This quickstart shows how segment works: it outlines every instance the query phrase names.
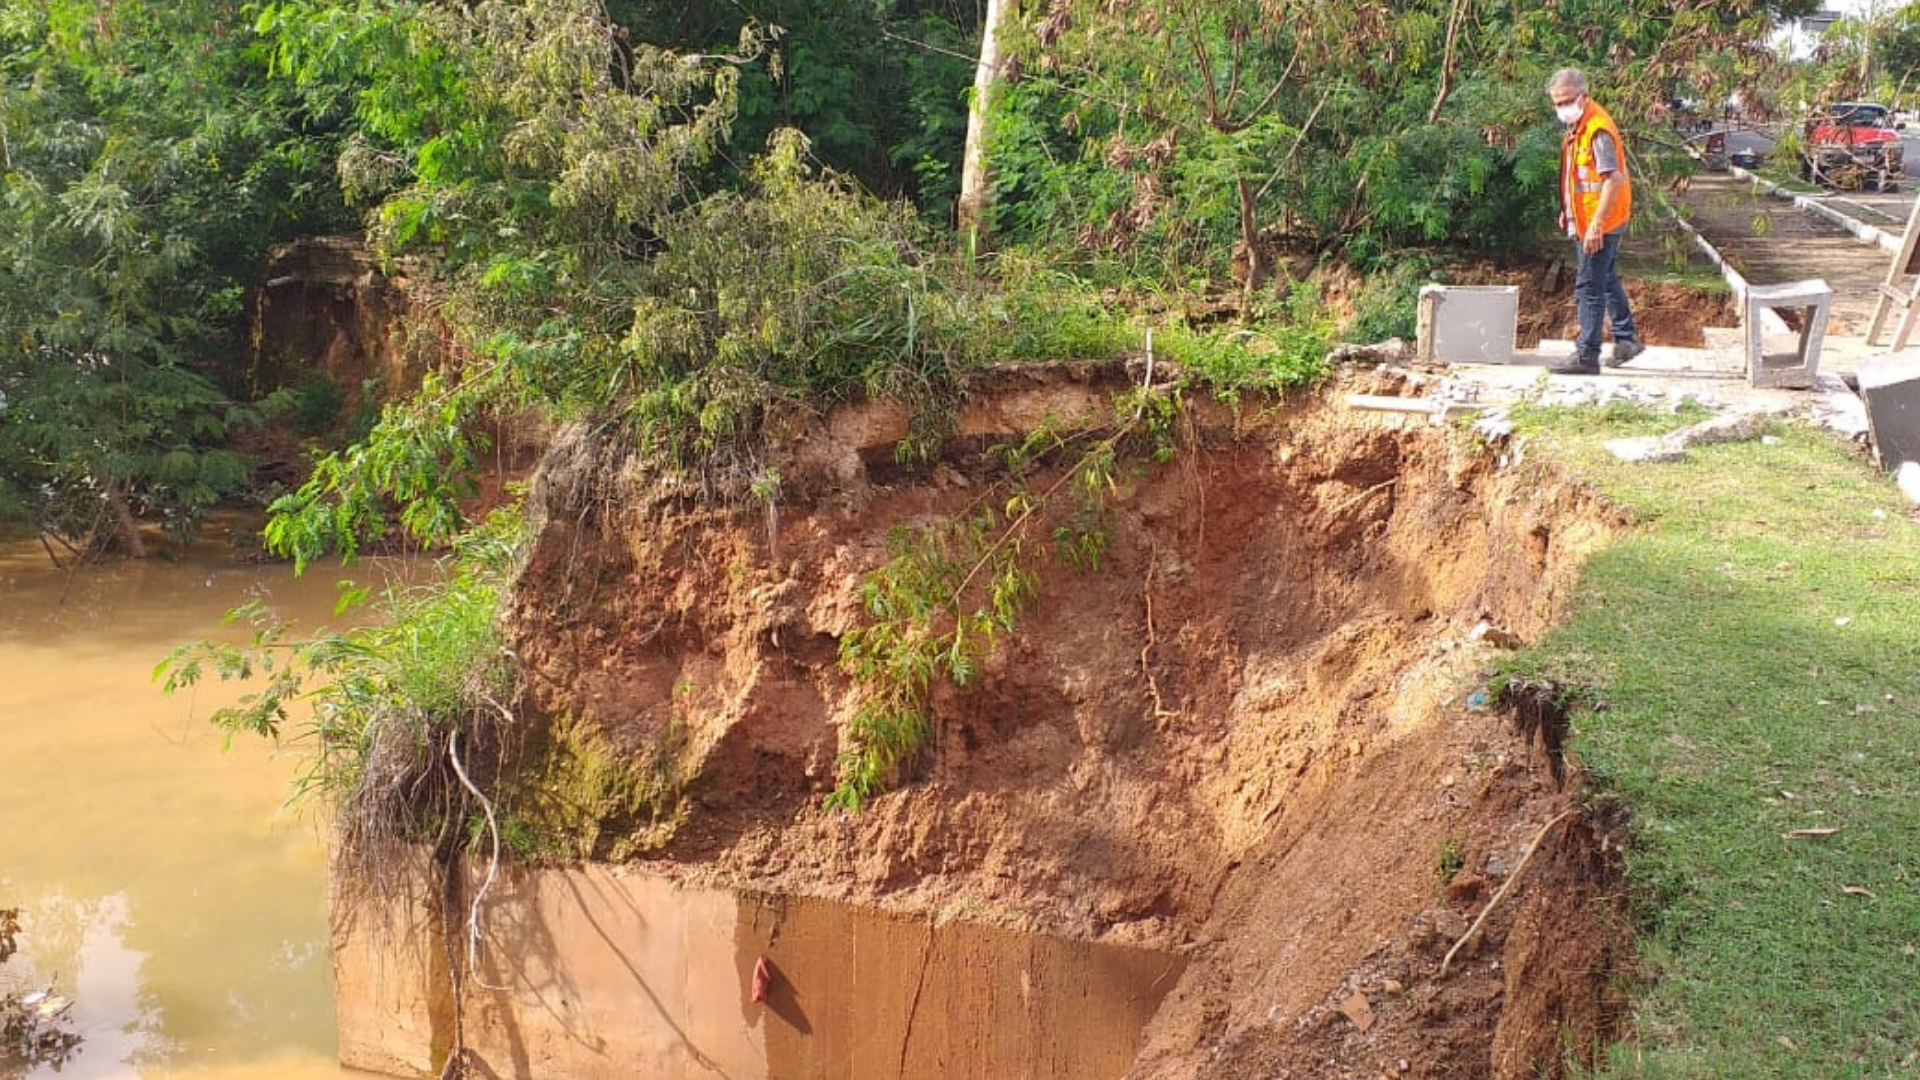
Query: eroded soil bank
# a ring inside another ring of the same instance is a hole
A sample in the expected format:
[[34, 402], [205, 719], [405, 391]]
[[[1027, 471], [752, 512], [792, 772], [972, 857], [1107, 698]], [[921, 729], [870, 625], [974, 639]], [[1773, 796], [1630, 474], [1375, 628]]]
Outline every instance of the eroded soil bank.
[[[539, 714], [557, 730], [587, 731], [684, 797], [603, 821], [597, 847], [680, 884], [858, 906], [925, 923], [959, 922], [1153, 950], [1187, 962], [1141, 1033], [1128, 1077], [1529, 1077], [1564, 1074], [1618, 1027], [1624, 942], [1610, 835], [1555, 778], [1544, 753], [1478, 693], [1502, 643], [1533, 638], [1558, 617], [1582, 558], [1616, 524], [1605, 504], [1522, 454], [1400, 416], [1343, 408], [1346, 393], [1393, 393], [1393, 375], [1350, 371], [1317, 396], [1239, 408], [1195, 405], [1172, 460], [1120, 471], [1097, 570], [1036, 558], [1037, 596], [972, 686], [935, 693], [933, 745], [859, 815], [826, 810], [844, 723], [859, 695], [838, 662], [841, 636], [864, 622], [861, 577], [886, 560], [890, 531], [937, 523], [1006, 497], [992, 443], [1058, 418], [1110, 416], [1112, 397], [1143, 374], [1117, 365], [1000, 372], [974, 388], [947, 457], [920, 470], [892, 464], [905, 415], [878, 403], [796, 420], [777, 468], [783, 497], [772, 508], [747, 498], [721, 510], [648, 481], [618, 448], [576, 431], [557, 442], [534, 490], [542, 529], [514, 600], [513, 631]], [[535, 976], [512, 965], [486, 974], [495, 986]], [[1012, 977], [962, 966], [944, 980]], [[752, 991], [729, 960], [730, 992]], [[492, 919], [517, 917], [505, 898]]]

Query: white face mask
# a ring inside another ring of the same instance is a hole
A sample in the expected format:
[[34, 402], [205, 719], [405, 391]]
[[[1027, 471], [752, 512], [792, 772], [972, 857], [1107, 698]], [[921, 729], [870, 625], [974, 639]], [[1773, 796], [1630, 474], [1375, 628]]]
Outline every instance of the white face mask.
[[1556, 115], [1562, 123], [1570, 126], [1578, 121], [1584, 112], [1584, 108], [1581, 102], [1577, 99], [1569, 104], [1554, 107]]

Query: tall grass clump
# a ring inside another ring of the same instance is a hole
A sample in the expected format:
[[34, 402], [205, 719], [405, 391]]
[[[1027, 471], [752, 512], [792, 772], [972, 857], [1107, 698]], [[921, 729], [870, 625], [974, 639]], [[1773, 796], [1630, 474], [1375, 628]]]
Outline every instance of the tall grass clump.
[[1334, 326], [1321, 307], [1321, 291], [1310, 282], [1294, 286], [1282, 307], [1270, 317], [1244, 327], [1198, 327], [1178, 321], [1155, 332], [1155, 352], [1178, 361], [1190, 379], [1224, 399], [1237, 399], [1244, 392], [1280, 392], [1308, 385], [1325, 376]]
[[262, 687], [211, 718], [231, 736], [245, 733], [294, 744], [304, 751], [305, 768], [296, 781], [296, 795], [317, 799], [332, 811], [349, 854], [368, 850], [389, 839], [427, 840], [454, 823], [476, 780], [496, 775], [507, 747], [518, 674], [502, 642], [497, 617], [501, 592], [519, 551], [522, 519], [504, 510], [464, 535], [429, 584], [391, 585], [377, 596], [354, 588], [343, 594], [336, 615], [366, 604], [362, 626], [296, 637], [261, 604], [249, 604], [229, 613], [228, 622], [249, 624], [252, 633], [243, 645], [203, 642], [174, 651], [155, 670], [169, 692], [192, 685], [208, 672], [224, 679], [263, 679]]

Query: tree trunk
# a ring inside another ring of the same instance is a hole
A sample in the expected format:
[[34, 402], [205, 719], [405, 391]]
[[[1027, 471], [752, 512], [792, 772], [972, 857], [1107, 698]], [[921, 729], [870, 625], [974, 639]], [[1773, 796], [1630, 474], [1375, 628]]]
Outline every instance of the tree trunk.
[[985, 215], [988, 203], [988, 178], [985, 160], [985, 128], [994, 90], [1001, 73], [1003, 59], [997, 33], [1013, 0], [987, 0], [982, 26], [982, 40], [974, 85], [970, 100], [957, 213], [957, 226], [975, 254], [985, 248]]
[[102, 480], [102, 492], [112, 514], [127, 554], [134, 558], [145, 558], [147, 553], [137, 522], [132, 513], [128, 503], [117, 482], [109, 477]]
[[1450, 94], [1456, 67], [1456, 46], [1462, 18], [1467, 4], [1466, 0], [1454, 0], [1445, 39], [1443, 60], [1437, 92], [1427, 118], [1428, 125], [1438, 124], [1444, 106]]
[[1241, 316], [1243, 320], [1251, 319], [1255, 294], [1266, 282], [1271, 272], [1266, 253], [1260, 244], [1257, 214], [1257, 196], [1248, 180], [1241, 178], [1236, 184], [1238, 197], [1241, 238], [1240, 244], [1244, 259], [1244, 275], [1241, 282]]

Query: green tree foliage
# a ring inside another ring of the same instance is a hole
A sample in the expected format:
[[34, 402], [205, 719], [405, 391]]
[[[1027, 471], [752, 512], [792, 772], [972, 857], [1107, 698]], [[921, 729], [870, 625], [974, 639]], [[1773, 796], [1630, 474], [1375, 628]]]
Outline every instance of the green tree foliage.
[[779, 404], [864, 391], [920, 403], [923, 421], [954, 391], [958, 372], [981, 357], [980, 321], [990, 319], [973, 297], [949, 284], [955, 276], [922, 246], [918, 224], [901, 208], [866, 197], [834, 174], [811, 175], [804, 166], [805, 141], [787, 130], [756, 165], [749, 190], [718, 194], [664, 223], [664, 251], [645, 269], [646, 293], [635, 302], [632, 326], [622, 346], [635, 419], [669, 438], [690, 419], [698, 428], [694, 449], [711, 452], [732, 436], [756, 433], [758, 417]]
[[766, 57], [742, 66], [734, 146], [761, 147], [778, 127], [802, 130], [821, 162], [884, 195], [913, 197], [930, 214], [944, 218], [956, 190], [979, 15], [972, 0], [873, 0], [825, 4], [807, 0], [617, 0], [609, 5], [614, 21], [634, 36], [677, 51], [728, 51], [743, 19], [780, 30]]
[[1796, 69], [1791, 89], [1795, 97], [1809, 106], [1841, 100], [1876, 100], [1904, 109], [1920, 88], [1920, 14], [1909, 4], [1897, 4], [1887, 0], [1861, 5], [1852, 16], [1837, 19], [1821, 34], [1811, 56]]
[[1628, 121], [1676, 82], [1725, 81], [1762, 59], [1747, 44], [1764, 38], [1775, 12], [1809, 5], [1601, 0], [1567, 3], [1435, 0], [1327, 5], [1299, 0], [1174, 1], [1071, 0], [1028, 22], [1019, 50], [1026, 79], [1002, 104], [994, 144], [1004, 228], [1031, 241], [1150, 253], [1169, 266], [1227, 269], [1225, 253], [1236, 252], [1241, 274], [1260, 275], [1268, 246], [1341, 251], [1363, 263], [1407, 246], [1447, 244], [1495, 250], [1522, 247], [1549, 227], [1559, 134], [1542, 96], [1546, 75], [1563, 64], [1583, 65]]
[[832, 173], [809, 169], [806, 140], [781, 133], [735, 192], [708, 169], [729, 137], [742, 61], [764, 46], [761, 31], [748, 26], [728, 56], [683, 56], [630, 40], [588, 0], [539, 0], [459, 6], [366, 2], [353, 7], [299, 0], [265, 7], [258, 25], [276, 41], [276, 67], [328, 112], [352, 117], [341, 160], [342, 180], [367, 207], [376, 244], [431, 287], [472, 359], [413, 399], [390, 408], [365, 445], [323, 458], [308, 485], [277, 503], [268, 543], [303, 562], [330, 548], [351, 552], [394, 518], [416, 540], [442, 542], [459, 529], [457, 477], [472, 454], [467, 420], [494, 403], [526, 404], [625, 424], [668, 462], [710, 457], [757, 433], [756, 420], [781, 399], [868, 388], [934, 404], [950, 390], [954, 370], [980, 349], [964, 310], [969, 298], [946, 283], [911, 217]]
[[[698, 195], [697, 179], [729, 132], [738, 69], [727, 59], [684, 57], [625, 40], [595, 2], [568, 0], [452, 5], [375, 0], [351, 4], [297, 0], [263, 6], [257, 27], [274, 42], [274, 66], [320, 114], [338, 117], [345, 130], [339, 173], [349, 196], [367, 208], [370, 235], [386, 258], [404, 258], [424, 293], [439, 296], [443, 315], [474, 359], [412, 399], [391, 405], [365, 444], [324, 458], [308, 485], [276, 504], [270, 544], [303, 562], [329, 545], [352, 552], [359, 538], [378, 536], [392, 513], [415, 539], [438, 543], [459, 529], [457, 478], [473, 452], [470, 420], [488, 404], [511, 400], [577, 409], [597, 407], [608, 398], [646, 257], [657, 251], [662, 223]], [[761, 41], [750, 27], [737, 46], [750, 55]]]
[[1885, 98], [1888, 104], [1905, 109], [1920, 99], [1920, 10], [1909, 4], [1900, 6], [1886, 16], [1875, 39], [1876, 65], [1882, 85], [1892, 89]]
[[315, 177], [325, 158], [275, 117], [285, 113], [263, 78], [235, 4], [209, 0], [163, 3], [11, 2], [0, 6], [0, 153], [5, 169], [0, 246], [0, 518], [22, 521], [78, 547], [118, 542], [139, 552], [138, 520], [157, 520], [184, 536], [207, 506], [241, 486], [246, 462], [220, 445], [251, 413], [232, 404], [220, 387], [221, 362], [235, 357], [243, 283], [257, 278], [267, 238], [327, 221], [339, 203]]

